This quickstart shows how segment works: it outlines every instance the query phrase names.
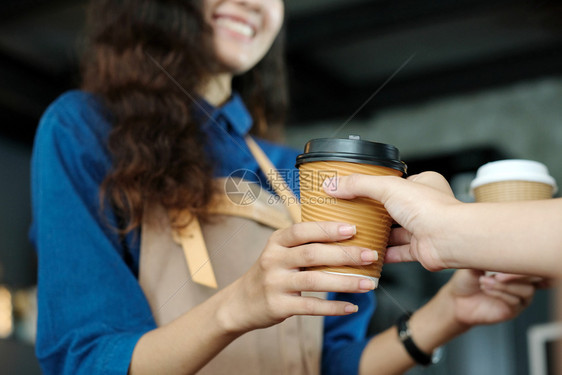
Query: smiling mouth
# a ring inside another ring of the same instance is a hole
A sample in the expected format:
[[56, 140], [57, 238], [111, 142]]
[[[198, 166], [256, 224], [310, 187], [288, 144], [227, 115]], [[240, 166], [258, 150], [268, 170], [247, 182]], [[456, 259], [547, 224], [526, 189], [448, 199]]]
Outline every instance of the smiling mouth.
[[251, 38], [255, 36], [256, 32], [253, 26], [245, 22], [228, 17], [219, 16], [215, 19], [216, 25], [246, 37]]

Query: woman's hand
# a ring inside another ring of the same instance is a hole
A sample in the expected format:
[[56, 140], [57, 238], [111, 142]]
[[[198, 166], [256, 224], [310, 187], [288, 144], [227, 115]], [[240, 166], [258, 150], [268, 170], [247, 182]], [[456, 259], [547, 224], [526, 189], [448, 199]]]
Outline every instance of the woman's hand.
[[325, 244], [321, 242], [333, 242], [347, 239], [355, 235], [355, 227], [347, 224], [328, 222], [298, 223], [288, 228], [277, 231], [272, 235], [259, 259], [244, 276], [225, 289], [223, 307], [219, 313], [220, 320], [227, 330], [234, 333], [242, 333], [250, 330], [267, 327], [279, 323], [292, 315], [346, 315], [356, 312], [358, 307], [347, 302], [323, 300], [318, 298], [301, 296], [301, 292], [307, 291], [318, 292], [336, 292], [363, 293], [374, 289], [374, 283], [367, 279], [355, 277], [330, 274], [319, 271], [302, 271], [307, 267], [317, 266], [368, 265], [377, 259], [377, 252], [371, 250], [354, 247]]
[[530, 305], [538, 284], [542, 278], [517, 275], [500, 274], [493, 276], [484, 276], [484, 272], [472, 270], [458, 270], [444, 287], [442, 291], [446, 293], [453, 301], [455, 317], [458, 322], [469, 327], [482, 324], [492, 324], [509, 320], [514, 318], [525, 308]]

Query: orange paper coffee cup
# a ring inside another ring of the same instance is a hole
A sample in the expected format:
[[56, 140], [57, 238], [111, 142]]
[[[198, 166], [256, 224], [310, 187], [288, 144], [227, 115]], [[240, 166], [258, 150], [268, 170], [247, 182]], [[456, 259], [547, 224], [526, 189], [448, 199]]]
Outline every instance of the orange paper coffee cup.
[[[303, 153], [296, 159], [299, 170], [302, 217], [302, 222], [329, 221], [342, 222], [356, 225], [357, 234], [351, 239], [334, 243], [343, 246], [358, 246], [371, 249], [378, 252], [378, 261], [369, 266], [313, 267], [309, 269], [369, 278], [378, 286], [392, 222], [392, 218], [380, 202], [366, 198], [358, 198], [350, 200], [337, 199], [326, 194], [322, 186], [323, 182], [328, 178], [347, 176], [355, 173], [384, 176], [405, 176], [407, 166], [400, 160], [398, 148], [390, 145], [361, 140], [351, 135], [349, 139], [316, 139], [308, 142]], [[338, 183], [334, 178], [333, 183]]]

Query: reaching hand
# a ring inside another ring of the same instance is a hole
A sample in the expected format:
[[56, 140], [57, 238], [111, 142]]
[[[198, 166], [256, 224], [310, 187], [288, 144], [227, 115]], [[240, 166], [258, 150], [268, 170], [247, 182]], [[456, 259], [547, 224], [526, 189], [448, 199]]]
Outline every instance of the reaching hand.
[[458, 270], [443, 289], [452, 299], [454, 303], [455, 318], [459, 323], [469, 326], [484, 324], [492, 324], [509, 320], [514, 318], [531, 303], [536, 289], [536, 278], [524, 276], [513, 275], [504, 281], [496, 276], [484, 276], [483, 271], [467, 270]]
[[[436, 271], [448, 267], [437, 247], [435, 233], [443, 235], [443, 228], [447, 228], [446, 213], [447, 209], [460, 203], [454, 196], [447, 182], [440, 174], [433, 172], [425, 172], [421, 174], [411, 176], [406, 180], [397, 177], [356, 175], [339, 178], [336, 184], [330, 183], [324, 185], [326, 192], [338, 198], [351, 199], [359, 196], [372, 198], [381, 202], [393, 218], [402, 227], [393, 229], [390, 236], [385, 262], [392, 263], [410, 261], [419, 261], [427, 270]], [[335, 187], [332, 191], [329, 187]]]
[[[451, 207], [461, 204], [454, 196], [446, 180], [439, 174], [432, 172], [425, 172], [418, 175], [411, 176], [406, 180], [394, 177], [380, 177], [357, 175], [340, 178], [337, 184], [329, 184], [338, 188], [334, 191], [326, 191], [337, 198], [351, 199], [357, 196], [365, 196], [381, 201], [390, 214], [402, 227], [393, 229], [391, 234], [385, 262], [390, 263], [418, 260], [427, 270], [438, 270], [449, 267], [437, 249], [436, 239], [431, 233], [443, 234], [443, 229], [448, 225], [442, 218], [448, 217], [446, 211]], [[479, 324], [491, 324], [511, 319], [518, 315], [522, 309], [529, 305], [537, 287], [545, 283], [541, 278], [526, 276], [502, 274], [486, 278], [483, 271], [469, 270], [458, 270], [442, 290], [453, 302], [455, 318], [458, 323], [468, 326]]]

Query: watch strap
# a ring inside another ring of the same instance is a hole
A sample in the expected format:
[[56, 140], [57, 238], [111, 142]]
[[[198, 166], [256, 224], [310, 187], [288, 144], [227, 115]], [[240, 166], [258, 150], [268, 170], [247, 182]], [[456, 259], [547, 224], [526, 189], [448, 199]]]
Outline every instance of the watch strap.
[[433, 363], [432, 359], [432, 355], [424, 352], [417, 346], [412, 338], [408, 323], [411, 313], [406, 313], [399, 317], [397, 322], [398, 334], [400, 340], [403, 344], [406, 350], [415, 362], [423, 366], [427, 366]]

